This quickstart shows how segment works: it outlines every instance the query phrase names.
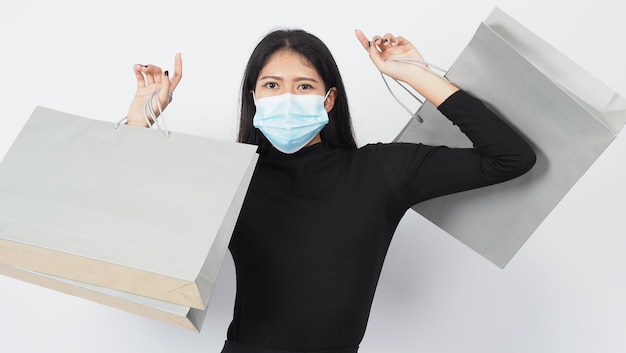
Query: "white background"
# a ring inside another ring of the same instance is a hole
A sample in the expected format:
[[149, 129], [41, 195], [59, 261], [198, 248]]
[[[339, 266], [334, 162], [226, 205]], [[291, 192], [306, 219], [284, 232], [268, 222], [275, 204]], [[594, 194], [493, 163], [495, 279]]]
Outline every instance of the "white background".
[[[97, 119], [115, 121], [124, 116], [135, 87], [132, 64], [154, 63], [172, 71], [174, 53], [183, 52], [184, 77], [166, 116], [170, 130], [229, 140], [236, 138], [238, 94], [241, 75], [252, 48], [267, 31], [279, 26], [301, 27], [319, 36], [333, 50], [347, 87], [359, 144], [392, 140], [408, 119], [405, 111], [389, 95], [379, 75], [354, 37], [353, 30], [360, 27], [368, 36], [390, 32], [408, 37], [431, 63], [447, 68], [467, 43], [480, 23], [496, 5], [619, 92], [626, 95], [625, 13], [619, 0], [570, 1], [554, 0], [496, 1], [477, 0], [399, 1], [254, 1], [202, 2], [187, 1], [17, 1], [3, 7], [0, 28], [1, 107], [0, 156], [4, 155], [35, 106], [39, 105]], [[626, 352], [626, 249], [624, 213], [626, 202], [626, 138], [623, 131], [504, 269], [500, 269], [410, 211], [402, 221], [388, 255], [372, 311], [370, 323], [360, 352], [489, 353], [609, 353]], [[202, 332], [198, 334], [6, 277], [0, 277], [0, 352], [152, 352], [220, 352], [230, 318], [234, 293], [234, 269], [229, 255], [224, 263]]]

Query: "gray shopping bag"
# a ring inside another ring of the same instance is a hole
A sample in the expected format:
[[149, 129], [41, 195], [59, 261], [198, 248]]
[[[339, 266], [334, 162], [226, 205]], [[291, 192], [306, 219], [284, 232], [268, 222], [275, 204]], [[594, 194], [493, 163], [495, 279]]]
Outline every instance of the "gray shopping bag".
[[17, 268], [204, 310], [210, 297], [257, 159], [256, 146], [223, 141], [173, 132], [167, 138], [161, 131], [123, 125], [116, 129], [113, 123], [81, 117], [37, 106], [0, 164], [0, 263]]
[[[614, 139], [626, 122], [626, 100], [543, 40], [500, 10], [496, 8], [478, 28], [473, 37], [445, 74], [446, 78], [461, 88], [484, 101], [490, 108], [521, 133], [535, 149], [538, 159], [533, 169], [521, 177], [501, 184], [432, 199], [414, 206], [414, 210], [498, 266], [504, 267], [566, 194]], [[412, 118], [399, 134], [395, 140], [455, 147], [472, 147], [469, 139], [439, 113], [432, 104], [424, 103], [418, 112], [424, 123]]]
[[0, 265], [0, 274], [53, 290], [92, 301], [104, 305], [167, 324], [199, 333], [201, 329], [207, 312], [202, 310], [121, 291], [80, 282], [1, 264]]

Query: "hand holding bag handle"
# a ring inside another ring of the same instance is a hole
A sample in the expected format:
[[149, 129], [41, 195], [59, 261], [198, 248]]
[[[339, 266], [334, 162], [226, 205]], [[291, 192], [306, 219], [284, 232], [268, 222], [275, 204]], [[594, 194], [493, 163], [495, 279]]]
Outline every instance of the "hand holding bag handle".
[[377, 35], [370, 41], [361, 30], [356, 30], [355, 33], [362, 46], [368, 53], [370, 58], [378, 70], [383, 74], [393, 78], [395, 80], [405, 82], [421, 95], [427, 100], [436, 106], [440, 105], [444, 101], [451, 95], [459, 89], [455, 85], [430, 71], [422, 65], [419, 65], [420, 69], [416, 71], [414, 66], [407, 66], [404, 62], [411, 61], [424, 62], [423, 57], [410, 41], [401, 36], [396, 37], [391, 34], [386, 34], [382, 37]]
[[154, 124], [168, 135], [165, 125], [161, 126], [157, 119], [171, 102], [173, 98], [173, 93], [180, 82], [182, 78], [182, 55], [178, 52], [175, 56], [175, 64], [174, 73], [170, 79], [169, 71], [163, 71], [159, 66], [149, 65], [135, 64], [133, 68], [137, 82], [137, 89], [134, 97], [131, 103], [126, 117], [119, 121], [118, 125], [125, 121], [127, 125], [149, 127]]

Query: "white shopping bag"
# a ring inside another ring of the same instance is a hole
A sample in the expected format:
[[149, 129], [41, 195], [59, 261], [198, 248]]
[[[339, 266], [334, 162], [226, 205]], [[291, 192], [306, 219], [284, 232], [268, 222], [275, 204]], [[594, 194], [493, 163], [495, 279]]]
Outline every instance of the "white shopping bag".
[[172, 132], [168, 138], [161, 131], [123, 125], [116, 129], [113, 123], [81, 117], [41, 107], [37, 107], [0, 164], [0, 263], [20, 269], [147, 297], [202, 310], [206, 309], [257, 159], [256, 146], [223, 141]]
[[[614, 139], [626, 122], [626, 100], [557, 50], [503, 12], [496, 8], [478, 28], [470, 42], [445, 74], [446, 78], [461, 88], [484, 101], [489, 107], [517, 130], [531, 143], [537, 154], [537, 163], [530, 172], [516, 179], [500, 184], [432, 199], [414, 206], [414, 210], [500, 267], [504, 267], [566, 194]], [[423, 103], [418, 112], [424, 123], [412, 118], [397, 137], [396, 141], [410, 142], [458, 147], [471, 147], [471, 142], [431, 104]]]

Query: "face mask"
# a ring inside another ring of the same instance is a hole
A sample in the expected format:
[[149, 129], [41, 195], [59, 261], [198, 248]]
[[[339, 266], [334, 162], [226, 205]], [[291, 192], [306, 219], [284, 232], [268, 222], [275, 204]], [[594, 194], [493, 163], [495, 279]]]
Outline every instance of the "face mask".
[[310, 142], [328, 122], [328, 115], [324, 106], [324, 102], [330, 91], [325, 96], [315, 95], [294, 95], [290, 93], [258, 99], [255, 98], [256, 112], [253, 118], [253, 126], [259, 129], [275, 148], [284, 153], [293, 153], [299, 150]]

